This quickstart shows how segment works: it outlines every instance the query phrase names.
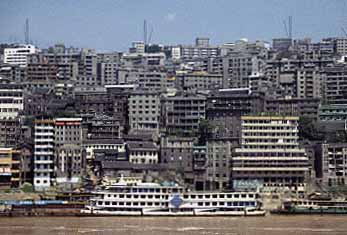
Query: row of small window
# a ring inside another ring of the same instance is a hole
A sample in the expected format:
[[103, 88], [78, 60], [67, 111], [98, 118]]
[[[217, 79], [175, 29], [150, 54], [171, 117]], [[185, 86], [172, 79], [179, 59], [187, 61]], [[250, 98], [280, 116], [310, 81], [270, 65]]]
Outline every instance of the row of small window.
[[253, 194], [200, 194], [194, 195], [196, 194], [192, 194], [190, 195], [186, 194], [182, 196], [184, 197], [182, 198], [187, 199], [209, 199], [211, 198], [216, 199], [235, 198], [247, 198], [248, 195], [248, 198], [253, 198], [256, 196]]
[[154, 202], [113, 202], [105, 201], [107, 202], [98, 201], [97, 205], [98, 204], [100, 206], [111, 206], [109, 205], [116, 206], [168, 206], [168, 203]]
[[20, 109], [14, 108], [0, 108], [0, 112], [18, 112], [19, 110]]
[[105, 197], [110, 198], [118, 198], [137, 199], [141, 198], [142, 199], [168, 199], [168, 195], [139, 195], [133, 194], [135, 195], [129, 194], [125, 194], [127, 195], [122, 194], [116, 195], [118, 194], [107, 194], [107, 197], [105, 194]]
[[[133, 104], [138, 103], [135, 101], [139, 101], [137, 102], [140, 103], [144, 103], [142, 102], [143, 100], [141, 99], [137, 100], [133, 100], [132, 101]], [[153, 99], [153, 100], [151, 101], [154, 105], [157, 101]], [[149, 103], [149, 100], [144, 100], [144, 102], [145, 103]]]
[[148, 159], [148, 160], [145, 158], [141, 158], [139, 159], [131, 159], [130, 162], [133, 163], [137, 164], [137, 163], [141, 164], [140, 163], [146, 164], [144, 163], [152, 164], [156, 164], [158, 161], [155, 159]]
[[238, 202], [198, 202], [198, 206], [256, 206], [256, 202], [254, 201], [248, 202], [250, 201], [242, 201]]

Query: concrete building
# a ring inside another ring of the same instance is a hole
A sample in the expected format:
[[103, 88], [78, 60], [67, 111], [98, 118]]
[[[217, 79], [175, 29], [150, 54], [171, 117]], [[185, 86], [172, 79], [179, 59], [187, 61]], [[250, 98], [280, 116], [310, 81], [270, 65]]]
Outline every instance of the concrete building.
[[19, 118], [13, 118], [11, 119], [0, 119], [0, 147], [11, 147], [15, 148], [19, 144], [21, 135], [21, 124]]
[[35, 144], [34, 153], [34, 186], [35, 190], [41, 191], [49, 188], [53, 184], [54, 180], [54, 171], [55, 163], [54, 165], [55, 155], [55, 139], [54, 137], [55, 133], [54, 120], [35, 120], [35, 127], [34, 140]]
[[132, 46], [129, 50], [130, 53], [134, 53], [143, 54], [145, 53], [145, 46], [146, 46], [144, 42], [140, 41], [135, 41], [137, 42], [134, 42], [133, 41]]
[[322, 176], [322, 181], [323, 185], [328, 186], [342, 186], [347, 184], [347, 143], [330, 143], [328, 144], [322, 144], [321, 149], [321, 154]]
[[223, 58], [223, 88], [239, 88], [241, 87], [246, 88], [250, 85], [249, 81], [249, 77], [253, 74], [258, 73], [262, 73], [263, 69], [265, 68], [265, 64], [263, 56], [259, 54], [255, 54], [244, 51], [237, 51], [229, 54]]
[[86, 153], [86, 159], [89, 161], [94, 159], [95, 157], [95, 151], [98, 150], [107, 150], [115, 152], [124, 153], [126, 152], [126, 145], [123, 139], [84, 139], [83, 142], [83, 149]]
[[181, 52], [180, 47], [172, 47], [171, 50], [171, 56], [173, 60], [180, 60], [181, 58]]
[[232, 155], [231, 153], [232, 149], [231, 142], [227, 139], [214, 139], [207, 142], [207, 158], [208, 166], [206, 170], [206, 188], [210, 190], [224, 190], [232, 188], [230, 184], [231, 182], [231, 171]]
[[266, 113], [270, 113], [278, 115], [291, 116], [308, 117], [316, 120], [318, 119], [318, 115], [320, 104], [320, 98], [295, 98], [287, 96], [283, 98], [275, 98], [269, 97], [265, 99], [265, 103], [264, 110]]
[[243, 116], [241, 126], [241, 147], [235, 149], [232, 161], [232, 176], [234, 189], [239, 189], [245, 186], [249, 188], [262, 188], [265, 190], [273, 190], [279, 187], [285, 187], [291, 190], [303, 192], [305, 184], [305, 178], [308, 171], [308, 159], [303, 148], [299, 147], [298, 138], [298, 117], [274, 116]]
[[139, 73], [138, 77], [138, 81], [136, 82], [140, 90], [149, 91], [166, 91], [167, 87], [167, 79], [166, 81], [167, 76], [166, 73], [162, 72], [150, 71], [143, 71]]
[[246, 115], [248, 114], [255, 113], [263, 112], [264, 108], [264, 96], [261, 94], [251, 93], [250, 90], [246, 88], [242, 89], [223, 89], [216, 91], [211, 92], [207, 97], [206, 111], [207, 117], [210, 120], [227, 117]]
[[159, 162], [158, 153], [158, 147], [152, 142], [136, 142], [132, 141], [134, 142], [128, 142], [127, 145], [128, 152], [129, 158], [129, 162], [135, 164], [156, 164]]
[[172, 96], [167, 95], [163, 97], [161, 101], [162, 105], [162, 121], [162, 126], [167, 132], [172, 134], [176, 133], [187, 134], [189, 135], [198, 130], [199, 124], [201, 120], [206, 118], [205, 103], [206, 105], [206, 97], [198, 94], [188, 93], [177, 93], [176, 95]]
[[194, 143], [195, 139], [191, 137], [166, 136], [165, 136], [161, 138], [160, 155], [160, 163], [166, 165], [168, 169], [172, 169], [178, 172], [187, 172], [191, 173], [193, 169], [192, 162], [193, 164], [192, 155], [192, 150]]
[[335, 42], [336, 48], [336, 53], [340, 55], [347, 55], [347, 37], [343, 38], [337, 38]]
[[193, 47], [192, 45], [187, 45], [181, 46], [181, 50], [180, 54], [182, 59], [205, 58], [212, 57], [217, 57], [219, 54], [219, 48], [216, 46], [211, 46], [209, 43], [209, 39], [207, 38], [197, 38], [196, 43]]
[[342, 121], [346, 122], [347, 120], [347, 105], [346, 105], [340, 104], [342, 105], [324, 105], [320, 106], [319, 111], [319, 120], [324, 122], [331, 121], [333, 122], [338, 121]]
[[76, 183], [80, 182], [80, 178], [85, 174], [86, 168], [86, 157], [82, 150], [82, 118], [56, 118], [55, 122], [55, 175], [57, 183]]
[[332, 67], [328, 67], [324, 69], [323, 79], [324, 85], [324, 102], [330, 104], [346, 104], [347, 102], [347, 92], [346, 94], [347, 86], [347, 66], [345, 65], [336, 65]]
[[23, 111], [24, 107], [23, 101], [24, 99], [23, 91], [22, 86], [18, 84], [14, 84], [6, 82], [2, 82], [0, 79], [0, 119], [12, 119], [16, 118], [19, 114], [19, 113]]
[[289, 49], [292, 45], [292, 39], [290, 38], [277, 38], [273, 39], [273, 41], [272, 46], [273, 50], [278, 51], [288, 51]]
[[223, 76], [220, 74], [214, 74], [203, 72], [195, 72], [191, 73], [184, 73], [176, 75], [176, 80], [178, 88], [182, 88], [184, 90], [206, 90], [219, 89], [223, 87]]
[[29, 54], [33, 54], [39, 51], [34, 47], [36, 46], [30, 45], [19, 45], [13, 48], [5, 48], [4, 51], [4, 63], [14, 65], [18, 65], [24, 67], [28, 66], [27, 65], [27, 57]]
[[160, 111], [160, 94], [156, 92], [135, 91], [131, 93], [128, 101], [129, 113], [129, 125], [131, 130], [150, 130], [158, 133], [159, 129], [159, 119], [161, 114]]
[[22, 164], [21, 157], [21, 151], [13, 149], [14, 148], [0, 148], [0, 188], [17, 188], [21, 185], [22, 181], [21, 176], [21, 162]]

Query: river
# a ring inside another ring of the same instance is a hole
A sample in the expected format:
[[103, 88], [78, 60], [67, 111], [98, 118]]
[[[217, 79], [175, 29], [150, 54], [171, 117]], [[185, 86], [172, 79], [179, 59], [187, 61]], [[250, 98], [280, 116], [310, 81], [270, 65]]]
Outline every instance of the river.
[[122, 234], [131, 235], [181, 235], [185, 234], [194, 235], [200, 234], [211, 235], [226, 235], [249, 234], [270, 235], [275, 234], [290, 235], [294, 234], [317, 235], [347, 234], [347, 216], [332, 216], [328, 215], [320, 216], [288, 216], [270, 215], [265, 217], [24, 217], [8, 218], [4, 217], [0, 218], [0, 234], [28, 235], [34, 234], [41, 235], [69, 235], [73, 234], [98, 235]]

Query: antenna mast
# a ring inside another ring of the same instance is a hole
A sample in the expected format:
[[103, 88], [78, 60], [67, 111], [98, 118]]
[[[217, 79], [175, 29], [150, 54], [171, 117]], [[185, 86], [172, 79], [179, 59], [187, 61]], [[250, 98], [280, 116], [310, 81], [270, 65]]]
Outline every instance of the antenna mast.
[[28, 44], [29, 44], [30, 40], [29, 35], [29, 20], [30, 19], [26, 18], [25, 25], [25, 43]]

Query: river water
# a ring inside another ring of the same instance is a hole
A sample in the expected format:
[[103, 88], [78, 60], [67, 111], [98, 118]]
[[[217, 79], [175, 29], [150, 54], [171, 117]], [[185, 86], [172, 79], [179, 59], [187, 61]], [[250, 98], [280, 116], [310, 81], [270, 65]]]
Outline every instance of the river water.
[[264, 217], [26, 217], [8, 218], [4, 217], [0, 218], [0, 235], [8, 234], [25, 235], [35, 234], [42, 235], [68, 235], [72, 234], [99, 235], [119, 234], [134, 235], [181, 235], [185, 234], [194, 235], [198, 234], [213, 235], [226, 235], [249, 234], [270, 235], [275, 234], [290, 235], [294, 234], [317, 235], [347, 234], [347, 216], [332, 216], [328, 215], [320, 216], [288, 216], [271, 215]]

